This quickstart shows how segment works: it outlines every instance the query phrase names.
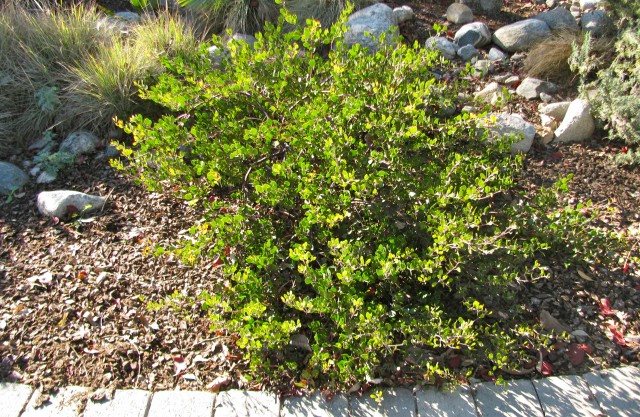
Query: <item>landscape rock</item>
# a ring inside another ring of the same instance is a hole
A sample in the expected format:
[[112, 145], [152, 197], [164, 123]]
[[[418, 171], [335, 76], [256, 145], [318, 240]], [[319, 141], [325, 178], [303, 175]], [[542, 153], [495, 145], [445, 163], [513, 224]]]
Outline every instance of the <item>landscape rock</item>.
[[503, 4], [503, 0], [458, 0], [455, 2], [459, 3], [464, 4], [471, 8], [473, 11], [480, 12], [487, 14], [494, 14], [498, 13], [501, 9]]
[[464, 4], [460, 3], [453, 3], [447, 8], [446, 15], [448, 21], [457, 24], [465, 24], [473, 21], [474, 17], [473, 12], [470, 7]]
[[485, 46], [491, 42], [491, 33], [487, 25], [482, 22], [474, 22], [463, 25], [457, 32], [454, 37], [455, 43], [460, 47], [467, 45], [471, 45], [477, 48]]
[[540, 100], [544, 102], [545, 103], [551, 103], [553, 100], [553, 96], [545, 92], [541, 92], [539, 96]]
[[520, 83], [520, 77], [516, 75], [511, 75], [513, 76], [509, 76], [504, 82], [504, 84], [510, 87], [512, 87], [519, 83]]
[[587, 100], [577, 99], [570, 103], [570, 104], [560, 126], [555, 131], [556, 141], [561, 142], [581, 142], [591, 137], [595, 129], [595, 125], [594, 120], [591, 114], [591, 107]]
[[431, 50], [435, 50], [439, 51], [446, 59], [451, 60], [456, 57], [457, 49], [456, 45], [445, 37], [429, 37], [425, 42], [425, 49]]
[[75, 191], [61, 190], [55, 191], [44, 191], [38, 194], [37, 199], [37, 207], [40, 213], [46, 216], [62, 218], [73, 212], [81, 213], [100, 209], [104, 206], [106, 199], [102, 197], [87, 194]]
[[514, 136], [514, 142], [510, 145], [510, 149], [513, 154], [527, 153], [531, 148], [536, 133], [535, 126], [531, 123], [525, 120], [520, 114], [499, 113], [501, 114], [493, 114], [488, 116], [483, 123], [488, 129], [492, 137]]
[[458, 49], [457, 53], [460, 58], [464, 61], [466, 62], [477, 56], [478, 56], [478, 50], [474, 47], [471, 45], [466, 45]]
[[8, 195], [24, 186], [29, 180], [28, 175], [18, 167], [12, 163], [0, 161], [0, 195]]
[[541, 93], [552, 94], [557, 92], [558, 88], [555, 84], [545, 81], [530, 77], [526, 77], [519, 85], [516, 90], [516, 94], [517, 94], [528, 99], [538, 98]]
[[489, 60], [479, 60], [474, 64], [474, 68], [478, 74], [478, 76], [484, 76], [488, 74], [493, 72], [495, 69], [494, 63]]
[[552, 9], [556, 7], [558, 4], [558, 0], [546, 0], [546, 4], [548, 8]]
[[89, 131], [77, 131], [68, 135], [66, 139], [60, 144], [59, 152], [69, 153], [75, 156], [94, 152], [100, 141], [98, 137]]
[[348, 19], [346, 23], [348, 29], [344, 36], [344, 44], [349, 47], [359, 43], [363, 47], [368, 48], [370, 52], [375, 52], [379, 47], [377, 38], [384, 33], [388, 33], [384, 43], [390, 44], [394, 43], [398, 35], [397, 28], [397, 21], [392, 9], [388, 6], [382, 3], [378, 3], [353, 13]]
[[481, 100], [486, 103], [495, 104], [506, 97], [507, 91], [505, 87], [501, 86], [496, 82], [492, 82], [487, 85], [480, 91], [475, 93], [474, 97]]
[[254, 46], [257, 41], [257, 40], [254, 36], [246, 34], [240, 33], [235, 33], [231, 36], [230, 41], [241, 42], [247, 43], [249, 47], [252, 51], [256, 48]]
[[533, 18], [535, 19], [542, 20], [548, 25], [551, 30], [559, 30], [561, 29], [578, 31], [580, 28], [574, 17], [569, 10], [563, 7], [557, 7], [555, 9], [541, 13]]
[[114, 14], [114, 17], [125, 20], [131, 22], [140, 22], [141, 18], [139, 14], [133, 12], [127, 11], [122, 11]]
[[600, 0], [580, 0], [579, 2], [581, 10], [586, 10], [595, 8], [599, 6], [600, 4]]
[[555, 130], [558, 126], [558, 119], [556, 119], [550, 116], [541, 113], [540, 117], [542, 126], [551, 130], [551, 131]]
[[605, 11], [601, 9], [597, 9], [583, 14], [580, 20], [580, 24], [584, 32], [588, 32], [595, 37], [600, 37], [614, 30], [614, 25], [612, 19], [607, 15]]
[[570, 10], [571, 14], [576, 18], [580, 18], [581, 14], [582, 16], [582, 11], [579, 5], [572, 5], [569, 10]]
[[559, 102], [546, 104], [542, 104], [538, 106], [538, 111], [542, 114], [553, 118], [557, 120], [563, 120], [571, 103], [572, 102]]
[[46, 171], [41, 171], [43, 172], [40, 172], [36, 180], [36, 183], [41, 184], [46, 184], [51, 183], [57, 179], [57, 175], [50, 173]]
[[405, 5], [400, 7], [393, 9], [393, 13], [395, 16], [397, 24], [401, 24], [405, 22], [413, 20], [415, 18], [415, 14], [412, 8]]
[[502, 49], [509, 52], [525, 51], [535, 44], [543, 40], [551, 35], [551, 31], [549, 27], [544, 21], [536, 19], [525, 19], [500, 28], [493, 33], [493, 42]]
[[508, 55], [496, 47], [492, 47], [489, 52], [488, 56], [487, 56], [489, 60], [494, 61], [502, 61], [506, 59]]

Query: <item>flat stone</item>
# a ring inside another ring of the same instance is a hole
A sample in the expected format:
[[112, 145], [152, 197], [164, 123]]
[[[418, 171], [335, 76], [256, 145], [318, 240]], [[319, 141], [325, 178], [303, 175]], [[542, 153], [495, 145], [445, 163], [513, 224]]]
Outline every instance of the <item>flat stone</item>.
[[78, 214], [99, 210], [104, 206], [106, 199], [99, 196], [95, 196], [75, 191], [65, 190], [58, 190], [54, 191], [44, 191], [39, 193], [37, 197], [37, 207], [40, 213], [46, 216], [50, 216], [62, 218], [69, 214], [69, 207], [73, 206]]
[[636, 417], [640, 416], [640, 380], [640, 369], [635, 367], [625, 367], [617, 369], [598, 372], [593, 372], [583, 375], [600, 406], [606, 415], [610, 417]]
[[605, 11], [601, 9], [594, 10], [584, 13], [580, 19], [580, 25], [582, 28], [583, 32], [588, 32], [595, 37], [599, 37], [615, 30], [613, 20], [607, 15]]
[[433, 389], [427, 389], [422, 391], [418, 391], [416, 395], [417, 399], [417, 408], [419, 417], [476, 417], [476, 410], [473, 397], [468, 386], [462, 386], [452, 392], [445, 392], [441, 390]]
[[21, 384], [1, 382], [0, 385], [0, 409], [2, 412], [3, 417], [18, 417], [30, 398], [33, 391], [33, 389], [27, 385]]
[[278, 417], [280, 408], [279, 401], [276, 395], [260, 391], [251, 391], [231, 390], [219, 393], [216, 399], [215, 410], [215, 417], [252, 417], [256, 416], [265, 417]]
[[560, 121], [564, 118], [569, 107], [571, 103], [567, 101], [565, 102], [560, 102], [544, 104], [539, 105], [538, 109], [541, 114], [548, 116]]
[[162, 391], [154, 393], [148, 413], [148, 417], [211, 417], [213, 413], [213, 407], [215, 398], [214, 394], [206, 392], [190, 391]]
[[84, 417], [113, 417], [117, 416], [138, 417], [145, 417], [148, 408], [150, 403], [152, 392], [140, 390], [116, 390], [111, 400], [97, 401], [88, 400], [84, 413]]
[[487, 25], [483, 22], [474, 22], [463, 25], [455, 34], [454, 39], [455, 43], [460, 47], [467, 45], [471, 45], [477, 48], [485, 46], [491, 42], [491, 32]]
[[0, 161], [0, 195], [7, 195], [20, 188], [26, 184], [29, 180], [28, 175], [17, 166], [8, 162], [4, 162]]
[[446, 15], [447, 20], [455, 24], [465, 24], [473, 21], [474, 17], [473, 12], [470, 7], [464, 4], [458, 3], [453, 3], [447, 8]]
[[411, 391], [404, 388], [390, 389], [384, 390], [381, 404], [378, 404], [374, 399], [367, 395], [359, 398], [355, 398], [350, 401], [350, 417], [416, 417], [415, 408], [415, 400]]
[[77, 131], [68, 135], [60, 145], [59, 152], [63, 152], [72, 154], [76, 156], [94, 152], [100, 141], [98, 137], [91, 132], [87, 131]]
[[51, 395], [49, 401], [40, 407], [34, 407], [41, 394], [40, 390], [35, 391], [26, 407], [22, 417], [79, 417], [85, 405], [89, 392], [89, 388], [74, 386], [62, 387], [57, 393]]
[[500, 61], [504, 60], [508, 57], [507, 56], [504, 52], [497, 48], [493, 47], [492, 47], [489, 52], [488, 57], [489, 60], [494, 61]]
[[457, 53], [460, 58], [465, 62], [469, 61], [473, 58], [478, 56], [478, 50], [474, 47], [471, 45], [466, 45], [458, 49]]
[[455, 44], [446, 38], [444, 37], [429, 37], [425, 42], [425, 49], [432, 50], [436, 50], [440, 52], [445, 59], [451, 60], [456, 57], [457, 48]]
[[414, 20], [415, 14], [413, 10], [410, 6], [404, 5], [405, 6], [398, 7], [393, 9], [393, 14], [396, 18], [397, 24], [401, 24], [408, 21]]
[[483, 383], [476, 385], [476, 401], [478, 412], [480, 417], [543, 417], [543, 413], [538, 402], [533, 384], [528, 380], [518, 380], [509, 382], [507, 387], [499, 386], [491, 382]]
[[585, 380], [579, 376], [561, 376], [534, 380], [533, 383], [535, 388], [544, 413], [546, 417], [596, 417], [602, 414], [602, 412], [593, 398]]
[[542, 20], [548, 25], [551, 30], [569, 30], [578, 31], [580, 28], [574, 17], [568, 9], [561, 7], [559, 7], [552, 10], [540, 13], [540, 14], [534, 17], [534, 19]]
[[348, 415], [348, 407], [349, 409], [348, 399], [343, 395], [337, 395], [329, 401], [324, 398], [320, 395], [316, 393], [312, 395], [307, 395], [300, 397], [289, 398], [284, 401], [283, 407], [281, 413], [281, 417], [338, 417]]

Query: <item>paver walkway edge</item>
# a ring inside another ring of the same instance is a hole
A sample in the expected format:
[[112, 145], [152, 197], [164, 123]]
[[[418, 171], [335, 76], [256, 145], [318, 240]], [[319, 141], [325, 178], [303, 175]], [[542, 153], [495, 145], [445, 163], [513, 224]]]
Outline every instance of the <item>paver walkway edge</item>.
[[543, 379], [510, 381], [505, 387], [488, 382], [473, 382], [468, 386], [461, 386], [451, 393], [430, 388], [420, 389], [397, 388], [383, 389], [379, 402], [366, 395], [361, 397], [337, 395], [329, 402], [317, 393], [302, 397], [279, 399], [274, 393], [236, 390], [213, 393], [198, 391], [172, 391], [116, 390], [112, 399], [96, 402], [89, 400], [90, 389], [71, 386], [62, 388], [44, 406], [35, 407], [40, 392], [26, 385], [0, 382], [0, 417], [240, 417], [468, 417], [640, 417], [640, 368], [628, 366], [617, 369], [591, 372], [583, 375], [550, 377]]

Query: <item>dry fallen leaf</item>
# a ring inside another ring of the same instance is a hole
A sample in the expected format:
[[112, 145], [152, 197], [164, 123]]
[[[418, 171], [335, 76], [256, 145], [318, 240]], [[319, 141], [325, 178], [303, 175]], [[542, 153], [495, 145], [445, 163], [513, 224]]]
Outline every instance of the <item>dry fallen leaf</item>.
[[590, 276], [581, 270], [579, 269], [577, 269], [577, 272], [580, 277], [586, 281], [592, 282], [593, 280]]
[[568, 332], [568, 329], [554, 317], [546, 310], [542, 310], [540, 313], [540, 323], [544, 329], [553, 331], [559, 335], [564, 332]]

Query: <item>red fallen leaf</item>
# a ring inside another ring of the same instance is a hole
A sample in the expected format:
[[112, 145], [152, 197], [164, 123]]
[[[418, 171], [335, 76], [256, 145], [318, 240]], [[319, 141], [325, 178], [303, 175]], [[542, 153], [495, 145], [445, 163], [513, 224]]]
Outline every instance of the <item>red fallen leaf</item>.
[[580, 344], [571, 344], [567, 350], [567, 356], [572, 364], [575, 366], [578, 366], [583, 363], [586, 354], [592, 354], [592, 349], [588, 345]]
[[540, 374], [544, 376], [551, 376], [553, 373], [554, 368], [553, 367], [550, 363], [546, 361], [542, 361], [540, 365], [539, 363], [538, 369], [537, 369]]
[[612, 335], [612, 341], [621, 347], [626, 347], [627, 345], [626, 341], [623, 334], [616, 329], [615, 325], [611, 324], [609, 324], [609, 330], [611, 331]]
[[224, 263], [221, 257], [219, 256], [217, 256], [215, 260], [213, 262], [213, 267], [217, 267], [223, 265]]
[[610, 316], [615, 315], [615, 313], [612, 309], [611, 306], [611, 302], [606, 298], [604, 298], [600, 300], [600, 306], [599, 304], [600, 309], [600, 313], [604, 316]]
[[60, 223], [60, 219], [58, 217], [54, 216], [51, 217], [51, 218], [54, 224], [56, 224], [56, 225]]
[[625, 153], [627, 153], [629, 149], [628, 146], [623, 146], [621, 149], [621, 153], [627, 154]]
[[629, 269], [629, 264], [625, 262], [624, 266], [623, 267], [623, 273], [627, 273]]
[[453, 369], [457, 369], [460, 367], [462, 360], [462, 355], [455, 355], [448, 359], [448, 366]]
[[83, 281], [81, 280], [85, 280], [87, 276], [88, 275], [86, 271], [82, 270], [84, 271], [80, 271], [77, 276], [77, 279]]
[[552, 159], [557, 160], [561, 160], [563, 158], [563, 154], [559, 151], [555, 151], [557, 152], [552, 152], [550, 156], [551, 156]]
[[180, 374], [186, 370], [188, 366], [188, 365], [184, 358], [179, 356], [173, 357], [174, 363], [175, 372], [174, 376], [176, 376]]

